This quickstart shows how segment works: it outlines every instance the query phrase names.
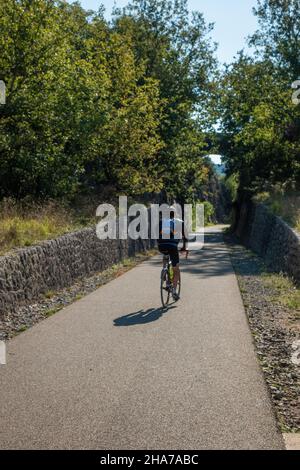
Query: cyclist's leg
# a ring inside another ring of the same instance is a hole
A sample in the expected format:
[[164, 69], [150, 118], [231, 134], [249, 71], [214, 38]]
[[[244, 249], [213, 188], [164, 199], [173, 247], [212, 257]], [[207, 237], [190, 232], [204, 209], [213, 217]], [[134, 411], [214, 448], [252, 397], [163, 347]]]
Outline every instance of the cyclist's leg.
[[[169, 255], [169, 253], [168, 249], [164, 248], [164, 247], [159, 245], [158, 248], [160, 253], [164, 255]], [[164, 257], [162, 261], [163, 265], [164, 267]]]
[[173, 282], [173, 286], [175, 290], [177, 289], [177, 285], [180, 277], [180, 269], [178, 264], [176, 267], [173, 267], [174, 275]]
[[176, 247], [169, 249], [169, 253], [171, 262], [172, 264], [174, 275], [173, 282], [173, 286], [175, 290], [176, 290], [180, 275], [179, 260], [179, 255], [178, 248]]

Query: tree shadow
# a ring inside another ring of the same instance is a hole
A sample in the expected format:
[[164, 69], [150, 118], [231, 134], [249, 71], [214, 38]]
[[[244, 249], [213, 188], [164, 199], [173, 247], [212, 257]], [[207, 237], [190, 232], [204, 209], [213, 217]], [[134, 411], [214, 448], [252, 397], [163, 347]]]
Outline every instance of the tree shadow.
[[141, 309], [141, 310], [125, 315], [114, 320], [114, 326], [128, 326], [151, 323], [158, 320], [166, 313], [170, 310], [176, 308], [175, 304], [170, 306], [166, 308], [159, 307], [161, 308], [150, 308], [146, 310]]
[[[203, 248], [193, 250], [190, 245], [190, 254], [188, 259], [180, 258], [180, 268], [183, 274], [183, 283], [185, 283], [184, 273], [188, 273], [192, 274], [201, 279], [212, 277], [232, 275], [234, 272], [249, 276], [254, 276], [258, 275], [262, 272], [277, 272], [265, 263], [261, 257], [253, 252], [239, 240], [236, 236], [229, 232], [216, 231], [212, 228], [205, 229], [205, 242]], [[157, 266], [161, 266], [162, 262], [162, 258], [157, 256], [148, 260], [147, 263]]]
[[205, 243], [206, 244], [213, 244], [217, 243], [218, 244], [223, 242], [223, 236], [224, 236], [223, 232], [217, 232], [206, 230], [204, 237]]

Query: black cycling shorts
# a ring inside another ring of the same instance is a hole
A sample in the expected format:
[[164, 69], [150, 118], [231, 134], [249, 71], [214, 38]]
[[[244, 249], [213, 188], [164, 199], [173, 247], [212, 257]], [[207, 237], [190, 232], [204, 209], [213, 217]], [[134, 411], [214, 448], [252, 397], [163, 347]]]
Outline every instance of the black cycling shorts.
[[166, 246], [158, 244], [158, 248], [160, 252], [160, 253], [171, 256], [170, 257], [170, 259], [173, 267], [176, 267], [178, 264], [179, 266], [179, 254], [178, 247], [176, 246]]

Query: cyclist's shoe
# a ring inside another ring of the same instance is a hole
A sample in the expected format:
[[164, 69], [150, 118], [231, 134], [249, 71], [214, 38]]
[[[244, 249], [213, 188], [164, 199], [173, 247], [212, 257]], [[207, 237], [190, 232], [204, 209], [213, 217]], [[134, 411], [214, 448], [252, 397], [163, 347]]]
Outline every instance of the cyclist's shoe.
[[177, 294], [175, 290], [173, 290], [172, 295], [173, 298], [175, 302], [178, 302], [180, 300], [180, 296]]

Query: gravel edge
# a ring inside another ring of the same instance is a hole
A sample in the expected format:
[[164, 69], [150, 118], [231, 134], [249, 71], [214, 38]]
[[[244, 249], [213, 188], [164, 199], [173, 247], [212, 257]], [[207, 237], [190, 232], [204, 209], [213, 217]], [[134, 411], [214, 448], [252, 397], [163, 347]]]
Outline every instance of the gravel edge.
[[294, 364], [292, 359], [295, 354], [295, 345], [300, 339], [300, 324], [299, 313], [281, 304], [278, 300], [278, 293], [272, 283], [266, 283], [265, 280], [270, 273], [262, 260], [252, 252], [241, 246], [233, 236], [225, 235], [224, 239], [229, 251], [231, 261], [237, 277], [249, 324], [254, 340], [258, 358], [271, 396], [279, 428], [283, 433], [300, 433], [300, 365]]

